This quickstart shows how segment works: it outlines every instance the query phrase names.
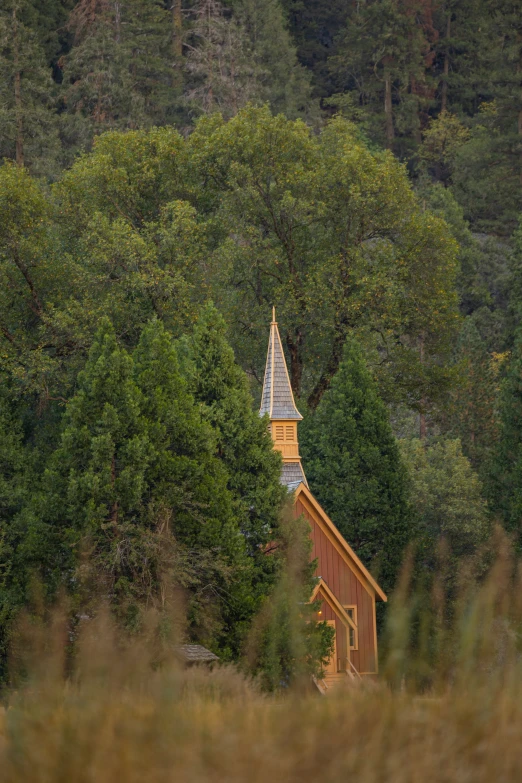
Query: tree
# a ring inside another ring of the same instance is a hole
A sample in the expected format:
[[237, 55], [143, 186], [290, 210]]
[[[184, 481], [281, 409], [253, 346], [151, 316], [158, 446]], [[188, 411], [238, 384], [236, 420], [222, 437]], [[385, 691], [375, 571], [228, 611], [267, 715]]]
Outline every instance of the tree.
[[54, 382], [57, 374], [70, 355], [70, 345], [54, 316], [60, 302], [70, 294], [70, 266], [62, 255], [53, 230], [52, 209], [41, 187], [31, 178], [26, 169], [8, 163], [0, 168], [0, 340], [4, 369], [17, 379], [17, 387], [20, 393], [35, 393], [44, 406], [53, 397], [62, 396]]
[[521, 392], [522, 366], [522, 336], [518, 331], [505, 378], [501, 387], [499, 403], [499, 437], [491, 458], [488, 485], [488, 497], [492, 510], [500, 516], [508, 530], [519, 536], [522, 517], [522, 433], [521, 426], [522, 396]]
[[328, 72], [327, 61], [336, 51], [338, 31], [344, 28], [346, 21], [351, 9], [343, 0], [309, 0], [306, 4], [299, 0], [282, 0], [282, 5], [288, 18], [289, 29], [296, 44], [299, 61], [312, 73], [312, 82], [314, 93], [322, 97], [330, 95], [334, 91], [331, 81], [331, 76]]
[[354, 6], [339, 37], [335, 55], [328, 61], [339, 92], [354, 91], [359, 102], [374, 119], [370, 125], [372, 136], [391, 149], [405, 151], [404, 143], [401, 150], [395, 137], [410, 137], [410, 143], [418, 139], [421, 123], [421, 111], [427, 112], [433, 93], [427, 77], [427, 63], [433, 62], [432, 45], [437, 36], [432, 19], [434, 5], [430, 2], [404, 2], [393, 0], [374, 0]]
[[109, 601], [119, 619], [132, 628], [139, 627], [142, 607], [152, 603], [161, 607], [169, 585], [187, 590], [190, 634], [230, 656], [237, 656], [245, 630], [257, 606], [252, 593], [252, 569], [227, 486], [228, 474], [215, 454], [216, 446], [212, 427], [203, 419], [181, 375], [172, 339], [158, 320], [145, 327], [133, 356], [118, 345], [112, 325], [105, 319], [95, 337], [86, 366], [78, 377], [78, 390], [66, 406], [61, 440], [43, 477], [33, 512], [59, 532], [61, 549], [70, 553], [68, 566], [61, 569], [63, 579], [79, 604], [90, 612], [93, 601], [102, 598]]
[[306, 686], [311, 675], [320, 675], [332, 652], [334, 630], [325, 622], [317, 622], [315, 613], [318, 605], [308, 602], [316, 581], [313, 575], [315, 563], [310, 560], [312, 545], [308, 523], [302, 518], [295, 519], [291, 513], [285, 513], [281, 519], [280, 532], [277, 548], [272, 556], [275, 561], [275, 571], [277, 575], [273, 588], [265, 600], [250, 629], [245, 650], [248, 667], [251, 673], [258, 675], [265, 689], [274, 691], [289, 687], [300, 682]]
[[122, 605], [139, 590], [133, 569], [135, 565], [132, 555], [134, 539], [139, 531], [146, 480], [145, 474], [150, 454], [150, 447], [141, 416], [141, 395], [133, 379], [132, 359], [124, 350], [118, 347], [112, 326], [105, 320], [99, 329], [90, 351], [88, 361], [78, 380], [78, 390], [67, 406], [60, 445], [51, 458], [51, 463], [43, 478], [44, 491], [43, 496], [44, 516], [62, 529], [63, 545], [69, 544], [77, 565], [80, 561], [82, 547], [88, 546], [93, 566], [103, 579], [107, 598], [116, 604]]
[[232, 13], [216, 0], [200, 0], [193, 12], [196, 18], [193, 33], [196, 39], [195, 45], [189, 48], [186, 65], [189, 76], [196, 83], [187, 90], [187, 98], [204, 112], [220, 111], [227, 118], [233, 116], [248, 103], [259, 104], [268, 103], [274, 112], [283, 112], [290, 117], [303, 116], [311, 107], [309, 78], [297, 61], [296, 54], [286, 27], [284, 17], [278, 0], [238, 0], [233, 4]]
[[[388, 153], [369, 151], [352, 124], [336, 117], [317, 137], [301, 121], [291, 122], [282, 116], [272, 117], [268, 109], [248, 107], [227, 123], [217, 118], [203, 118], [187, 142], [190, 158], [196, 163], [199, 181], [196, 192], [198, 208], [220, 232], [215, 253], [215, 285], [227, 287], [231, 322], [236, 325], [234, 347], [244, 366], [250, 366], [254, 375], [260, 379], [264, 360], [256, 339], [271, 307], [275, 303], [289, 357], [289, 370], [294, 393], [299, 397], [306, 395], [311, 408], [316, 407], [338, 369], [346, 336], [354, 329], [370, 332], [379, 344], [381, 375], [388, 376], [387, 393], [401, 396], [415, 406], [444, 393], [447, 386], [443, 358], [451, 348], [451, 337], [458, 322], [455, 286], [457, 248], [444, 222], [418, 204], [403, 169]], [[422, 337], [424, 355], [420, 362], [419, 341]]]
[[68, 24], [75, 37], [75, 44], [65, 59], [63, 70], [67, 85], [64, 99], [69, 113], [73, 115], [69, 124], [71, 138], [81, 149], [89, 146], [93, 135], [113, 128], [132, 129], [165, 123], [175, 118], [180, 94], [173, 84], [174, 74], [171, 61], [170, 13], [163, 3], [132, 0], [123, 4], [112, 0], [81, 0], [72, 11]]
[[36, 175], [55, 175], [59, 148], [58, 127], [51, 70], [46, 61], [45, 56], [33, 31], [25, 26], [21, 20], [26, 3], [22, 0], [13, 0], [0, 13], [0, 158], [10, 158], [20, 166], [28, 166]]
[[4, 682], [7, 674], [7, 662], [11, 628], [13, 620], [28, 598], [27, 591], [31, 568], [31, 564], [23, 544], [25, 532], [19, 518], [21, 511], [27, 501], [33, 472], [29, 452], [24, 443], [20, 418], [12, 404], [4, 378], [0, 391], [0, 683]]
[[228, 487], [234, 499], [235, 511], [241, 531], [245, 537], [248, 552], [254, 563], [257, 586], [260, 595], [266, 594], [273, 579], [275, 560], [265, 554], [267, 545], [279, 537], [279, 523], [287, 491], [280, 481], [282, 466], [280, 456], [274, 449], [267, 423], [254, 410], [246, 376], [236, 363], [233, 351], [226, 339], [226, 325], [222, 317], [211, 303], [202, 310], [189, 345], [191, 387], [197, 402], [203, 405], [204, 415], [217, 434], [217, 454], [225, 466], [228, 476]]
[[255, 61], [260, 73], [261, 91], [261, 100], [268, 103], [274, 114], [282, 112], [291, 119], [308, 115], [312, 119], [313, 111], [310, 96], [310, 77], [297, 60], [296, 50], [289, 33], [280, 0], [234, 0], [233, 6], [236, 16], [246, 31], [251, 43]]
[[379, 579], [385, 590], [393, 587], [407, 544], [414, 534], [408, 498], [407, 475], [390, 425], [388, 412], [378, 393], [376, 384], [366, 367], [360, 347], [351, 339], [346, 345], [343, 360], [337, 374], [314, 414], [306, 417], [301, 428], [301, 449], [307, 477], [312, 491], [338, 528], [367, 567], [379, 567]]
[[401, 453], [408, 470], [411, 487], [411, 500], [419, 537], [417, 550], [421, 571], [426, 570], [433, 574], [437, 567], [437, 555], [441, 539], [445, 539], [449, 560], [447, 571], [450, 583], [455, 587], [459, 566], [465, 558], [472, 558], [486, 542], [490, 529], [487, 505], [482, 495], [482, 485], [470, 462], [462, 452], [460, 440], [456, 439], [441, 440], [427, 446], [418, 439], [401, 441]]
[[249, 102], [257, 103], [263, 101], [261, 81], [264, 76], [254, 56], [252, 44], [244, 27], [236, 17], [226, 18], [224, 7], [216, 0], [202, 0], [194, 10], [196, 21], [192, 32], [196, 39], [196, 45], [189, 48], [186, 60], [186, 69], [190, 79], [186, 92], [186, 98], [190, 104], [201, 112], [208, 113], [218, 111], [228, 118], [236, 113]]
[[170, 530], [176, 542], [183, 546], [192, 564], [192, 599], [188, 614], [196, 635], [220, 649], [223, 655], [237, 657], [245, 632], [257, 607], [252, 588], [252, 563], [246, 552], [245, 538], [242, 534], [233, 495], [229, 488], [230, 479], [226, 467], [216, 454], [216, 441], [219, 437], [192, 396], [180, 371], [177, 356], [170, 336], [159, 321], [154, 321], [144, 331], [134, 354], [136, 382], [143, 396], [143, 413], [151, 451], [146, 477], [149, 487], [147, 505], [150, 517], [158, 516]]
[[468, 457], [474, 469], [480, 471], [487, 463], [498, 436], [498, 428], [496, 408], [499, 386], [499, 363], [488, 351], [473, 320], [469, 317], [465, 322], [459, 336], [455, 358], [459, 372], [460, 380], [452, 394], [449, 409], [449, 429], [459, 436], [464, 454]]

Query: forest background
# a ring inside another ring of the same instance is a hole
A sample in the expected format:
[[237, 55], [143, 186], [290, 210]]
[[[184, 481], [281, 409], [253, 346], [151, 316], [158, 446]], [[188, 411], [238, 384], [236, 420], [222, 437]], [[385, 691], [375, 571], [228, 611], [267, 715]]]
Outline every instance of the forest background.
[[517, 3], [500, 0], [369, 0], [362, 2], [303, 0], [158, 1], [148, 0], [12, 0], [0, 11], [0, 304], [0, 658], [5, 680], [14, 619], [21, 607], [35, 607], [67, 591], [74, 625], [95, 611], [96, 601], [108, 600], [125, 628], [139, 630], [144, 606], [165, 606], [181, 585], [189, 637], [263, 674], [270, 688], [292, 676], [299, 655], [317, 667], [329, 643], [322, 627], [305, 622], [303, 651], [292, 649], [289, 628], [303, 620], [291, 613], [311, 585], [304, 531], [286, 518], [279, 461], [253, 402], [259, 400], [271, 307], [275, 304], [298, 408], [305, 414], [300, 441], [310, 487], [362, 559], [391, 592], [409, 541], [415, 543], [417, 578], [430, 580], [445, 559], [445, 589], [451, 598], [459, 563], [472, 560], [478, 576], [486, 569], [484, 548], [495, 521], [517, 537], [522, 516], [522, 342], [519, 336], [522, 250], [522, 20]]

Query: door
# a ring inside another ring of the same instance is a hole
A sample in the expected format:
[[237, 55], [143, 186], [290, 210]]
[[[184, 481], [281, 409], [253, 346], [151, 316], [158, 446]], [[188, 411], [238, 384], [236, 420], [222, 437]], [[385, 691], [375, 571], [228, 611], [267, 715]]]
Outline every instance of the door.
[[336, 627], [336, 620], [327, 620], [326, 623], [334, 629], [334, 637], [332, 654], [325, 667], [325, 674], [337, 674], [337, 652]]

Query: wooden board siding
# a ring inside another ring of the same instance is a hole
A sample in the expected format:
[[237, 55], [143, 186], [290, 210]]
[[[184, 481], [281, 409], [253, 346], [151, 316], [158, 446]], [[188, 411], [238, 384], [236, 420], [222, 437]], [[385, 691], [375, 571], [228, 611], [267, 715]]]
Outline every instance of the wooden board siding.
[[[322, 529], [313, 509], [307, 507], [298, 498], [294, 508], [297, 516], [304, 515], [310, 524], [313, 547], [311, 558], [319, 560], [316, 575], [322, 577], [342, 605], [357, 605], [359, 650], [352, 650], [350, 654], [351, 661], [360, 673], [376, 673], [376, 648], [374, 596], [371, 591], [358, 576], [356, 567], [351, 568]], [[338, 657], [346, 657], [345, 628], [325, 601], [322, 606], [324, 619], [336, 619], [338, 652]]]

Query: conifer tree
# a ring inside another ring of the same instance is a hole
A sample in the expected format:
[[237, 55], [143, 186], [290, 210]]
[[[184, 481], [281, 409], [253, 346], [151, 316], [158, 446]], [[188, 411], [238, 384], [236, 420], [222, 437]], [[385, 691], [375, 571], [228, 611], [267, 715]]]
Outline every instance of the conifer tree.
[[236, 17], [226, 17], [224, 7], [216, 0], [202, 0], [193, 11], [195, 21], [192, 33], [195, 39], [195, 45], [189, 48], [186, 60], [187, 81], [186, 90], [186, 98], [189, 103], [204, 113], [219, 111], [226, 118], [234, 115], [249, 102], [262, 102], [261, 79], [263, 74], [255, 61], [251, 43], [245, 29]]
[[125, 602], [133, 592], [133, 558], [129, 556], [142, 518], [143, 498], [146, 488], [146, 469], [150, 455], [150, 448], [140, 410], [141, 394], [133, 379], [133, 365], [131, 357], [118, 346], [110, 321], [104, 320], [93, 343], [85, 369], [79, 375], [77, 392], [67, 405], [60, 446], [52, 456], [50, 467], [44, 477], [44, 492], [45, 516], [63, 529], [63, 537], [75, 547], [77, 555], [88, 540], [93, 566], [104, 580], [107, 596], [117, 604]]
[[32, 30], [26, 27], [21, 20], [25, 4], [24, 0], [13, 0], [0, 10], [0, 158], [11, 158], [20, 166], [28, 166], [35, 174], [51, 175], [56, 173], [56, 165], [59, 152], [58, 123], [55, 111], [54, 89], [50, 67], [46, 63], [45, 54]]
[[280, 455], [274, 450], [267, 424], [252, 408], [252, 400], [245, 374], [236, 363], [233, 351], [226, 339], [226, 327], [223, 318], [212, 304], [208, 304], [202, 311], [190, 344], [190, 356], [192, 364], [192, 387], [196, 400], [204, 406], [205, 416], [215, 430], [217, 437], [217, 453], [228, 473], [228, 487], [234, 499], [235, 511], [250, 555], [255, 561], [257, 578], [263, 580], [263, 574], [270, 574], [273, 569], [273, 561], [264, 554], [265, 545], [278, 536], [279, 520], [287, 490], [280, 484], [281, 466]]
[[311, 107], [309, 76], [297, 61], [296, 52], [289, 35], [279, 0], [238, 0], [233, 5], [232, 14], [217, 0], [200, 0], [193, 9], [195, 45], [189, 48], [187, 59], [187, 70], [192, 83], [187, 86], [187, 99], [205, 112], [220, 111], [227, 117], [233, 116], [249, 102], [256, 104], [268, 103], [274, 112], [281, 112], [292, 118], [307, 113]]
[[[75, 576], [70, 585], [80, 602], [88, 602], [101, 591], [123, 621], [132, 627], [139, 623], [141, 606], [160, 601], [165, 584], [183, 586], [188, 592], [188, 616], [191, 636], [221, 650], [224, 657], [238, 655], [242, 639], [257, 605], [252, 592], [252, 567], [238, 523], [231, 492], [227, 489], [228, 473], [216, 454], [216, 441], [211, 425], [202, 417], [180, 373], [176, 352], [161, 322], [155, 321], [145, 328], [132, 357], [118, 345], [110, 322], [104, 321], [96, 336], [85, 368], [79, 375], [77, 392], [67, 405], [61, 442], [44, 477], [40, 510], [45, 520], [59, 530], [63, 550], [74, 549], [66, 571]], [[84, 551], [88, 551], [88, 567], [78, 571]]]
[[304, 466], [311, 490], [344, 536], [368, 568], [379, 561], [379, 579], [385, 590], [392, 587], [403, 557], [405, 548], [413, 532], [407, 489], [407, 475], [390, 425], [388, 411], [379, 396], [376, 384], [366, 366], [359, 346], [352, 340], [347, 343], [340, 368], [313, 415], [306, 417], [301, 428], [301, 448]]
[[[252, 592], [252, 564], [246, 553], [245, 539], [241, 532], [232, 494], [228, 487], [229, 477], [226, 467], [216, 456], [216, 433], [189, 392], [185, 379], [181, 376], [177, 356], [171, 338], [159, 321], [153, 321], [144, 331], [134, 354], [136, 382], [142, 394], [142, 410], [149, 443], [149, 458], [147, 470], [147, 511], [152, 524], [167, 527], [176, 542], [184, 548], [174, 553], [174, 568], [182, 555], [189, 560], [189, 567], [178, 562], [176, 578], [193, 588], [189, 616], [196, 634], [208, 644], [218, 647], [225, 657], [237, 656], [246, 630], [256, 609], [256, 602]], [[172, 547], [168, 540], [163, 545]]]
[[234, 7], [237, 18], [244, 27], [251, 41], [255, 62], [261, 73], [262, 101], [268, 102], [274, 114], [283, 113], [291, 119], [313, 111], [310, 99], [311, 88], [309, 75], [298, 62], [296, 50], [289, 33], [280, 0], [235, 0]]
[[71, 117], [68, 125], [71, 139], [81, 146], [87, 146], [92, 135], [111, 129], [128, 129], [164, 124], [175, 116], [180, 91], [172, 85], [174, 76], [171, 59], [170, 13], [162, 3], [156, 2], [145, 3], [140, 0], [131, 0], [125, 4], [111, 0], [82, 0], [74, 8], [68, 24], [75, 37], [75, 44], [64, 61], [64, 75], [66, 83], [65, 101]]
[[354, 5], [336, 44], [336, 50], [329, 63], [338, 91], [354, 91], [359, 105], [363, 107], [368, 117], [371, 135], [388, 148], [403, 152], [405, 146], [398, 147], [398, 137], [410, 137], [409, 145], [419, 134], [421, 109], [425, 109], [429, 103], [429, 91], [426, 84], [426, 57], [430, 49], [430, 39], [435, 33], [428, 22], [431, 12], [431, 3], [412, 3], [399, 0], [371, 0]]

